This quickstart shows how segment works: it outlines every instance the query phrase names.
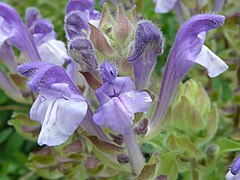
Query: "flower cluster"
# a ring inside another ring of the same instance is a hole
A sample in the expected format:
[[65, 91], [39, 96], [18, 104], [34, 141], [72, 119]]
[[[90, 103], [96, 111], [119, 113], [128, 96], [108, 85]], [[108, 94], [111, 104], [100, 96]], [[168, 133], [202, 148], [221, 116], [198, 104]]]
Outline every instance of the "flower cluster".
[[[113, 144], [115, 141], [109, 138], [107, 131], [122, 135], [127, 150], [133, 173], [139, 175], [145, 165], [145, 160], [139, 148], [138, 137], [150, 139], [160, 132], [159, 128], [168, 109], [175, 91], [182, 79], [195, 64], [199, 64], [206, 68], [209, 77], [215, 77], [227, 70], [228, 66], [204, 44], [207, 32], [223, 25], [225, 19], [223, 15], [209, 14], [201, 14], [194, 16], [185, 22], [180, 28], [168, 57], [163, 73], [161, 87], [155, 106], [153, 108], [154, 99], [149, 87], [151, 76], [159, 55], [163, 54], [163, 34], [157, 26], [148, 20], [138, 20], [134, 8], [130, 10], [130, 13], [126, 13], [123, 6], [119, 5], [116, 16], [112, 16], [106, 2], [103, 6], [103, 13], [94, 10], [94, 0], [69, 0], [66, 9], [65, 24], [66, 38], [68, 42], [68, 50], [66, 50], [64, 43], [56, 40], [53, 26], [49, 20], [42, 18], [38, 10], [32, 7], [26, 10], [26, 24], [24, 24], [15, 10], [5, 3], [0, 3], [0, 55], [10, 72], [15, 74], [20, 73], [19, 77], [29, 79], [25, 91], [30, 92], [35, 99], [30, 111], [30, 118], [41, 123], [41, 129], [38, 139], [38, 145], [56, 146], [65, 143], [80, 126], [87, 131], [89, 135], [97, 136], [100, 141]], [[23, 102], [27, 100], [23, 96], [23, 90], [14, 83], [11, 78], [0, 71], [0, 85], [13, 99]], [[157, 1], [156, 12], [168, 12], [178, 1], [172, 1], [166, 4], [162, 1]], [[17, 62], [12, 49], [13, 45], [19, 49], [24, 56], [22, 62]], [[143, 122], [148, 122], [149, 119], [149, 126], [145, 125], [145, 136], [135, 132]], [[83, 77], [87, 80], [85, 84], [76, 80]], [[85, 91], [81, 91], [79, 86], [85, 86]], [[149, 112], [150, 108], [153, 113], [152, 118]], [[106, 127], [108, 130], [101, 129]], [[90, 89], [88, 93], [86, 89]]]

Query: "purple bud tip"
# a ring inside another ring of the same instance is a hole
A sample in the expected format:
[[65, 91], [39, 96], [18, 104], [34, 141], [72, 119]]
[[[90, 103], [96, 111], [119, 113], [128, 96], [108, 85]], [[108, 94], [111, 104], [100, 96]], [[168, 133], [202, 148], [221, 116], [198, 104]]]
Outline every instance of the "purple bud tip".
[[73, 11], [84, 11], [89, 10], [89, 11], [93, 10], [94, 4], [94, 0], [69, 0], [69, 1], [66, 7], [66, 14], [68, 14], [72, 12]]
[[236, 174], [240, 173], [240, 157], [237, 157], [234, 161], [231, 167], [231, 173], [234, 175], [238, 175]]
[[34, 27], [33, 33], [36, 34], [45, 34], [50, 33], [52, 32], [54, 28], [50, 21], [48, 20], [38, 20]]
[[105, 62], [100, 66], [100, 72], [104, 83], [106, 82], [113, 83], [116, 78], [117, 75], [115, 74], [117, 74], [116, 69], [111, 63]]
[[88, 31], [90, 29], [88, 24], [88, 20], [85, 14], [79, 11], [80, 12], [76, 11], [78, 12], [73, 12], [66, 16], [65, 23], [65, 28], [67, 35], [69, 39], [74, 39], [76, 37], [84, 35], [84, 32], [81, 30], [86, 30]]
[[30, 78], [28, 77], [32, 77], [35, 74], [37, 70], [46, 65], [48, 65], [48, 63], [40, 62], [33, 62], [35, 63], [23, 64], [18, 66], [17, 68], [18, 72], [24, 76]]
[[132, 56], [127, 60], [132, 61], [133, 61], [137, 59], [139, 57], [145, 52], [149, 50], [154, 50], [155, 54], [162, 54], [163, 52], [163, 41], [162, 34], [158, 27], [156, 25], [149, 21], [141, 21], [138, 25], [136, 30], [135, 39], [135, 50]]

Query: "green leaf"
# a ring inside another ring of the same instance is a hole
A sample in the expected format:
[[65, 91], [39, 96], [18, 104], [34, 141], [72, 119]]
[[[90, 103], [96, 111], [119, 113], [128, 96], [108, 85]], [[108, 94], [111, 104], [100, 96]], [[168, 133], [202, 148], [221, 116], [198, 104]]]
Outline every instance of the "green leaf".
[[9, 137], [13, 130], [12, 128], [8, 128], [4, 129], [4, 130], [0, 132], [0, 144], [4, 142], [6, 139], [7, 141], [8, 136]]
[[169, 180], [176, 180], [179, 172], [178, 170], [177, 161], [178, 156], [180, 156], [185, 151], [180, 150], [176, 150], [174, 151], [168, 152], [161, 155], [160, 158], [160, 163], [159, 170], [158, 174], [167, 175]]
[[204, 131], [203, 136], [205, 137], [201, 138], [201, 137], [196, 140], [199, 142], [203, 142], [201, 143], [208, 141], [216, 134], [218, 126], [219, 117], [218, 110], [216, 105], [214, 105], [214, 106], [210, 113], [209, 114], [208, 118], [208, 122], [207, 129]]
[[215, 141], [214, 144], [217, 144], [220, 148], [220, 153], [224, 153], [223, 154], [228, 152], [239, 151], [240, 151], [240, 143], [224, 137], [222, 138], [220, 138]]
[[141, 173], [136, 179], [136, 180], [140, 180], [153, 179], [153, 178], [155, 175], [157, 165], [159, 162], [159, 155], [158, 153], [154, 153], [154, 155], [153, 153], [149, 161], [144, 167]]
[[171, 134], [168, 138], [167, 141], [167, 145], [169, 149], [173, 151], [176, 150], [183, 150], [185, 151], [187, 156], [196, 157], [194, 156], [200, 157], [201, 153], [199, 150], [187, 137], [183, 136], [179, 136]]
[[31, 120], [28, 115], [24, 114], [19, 114], [15, 113], [14, 115], [13, 113], [12, 119], [8, 121], [8, 124], [14, 126], [17, 132], [22, 136], [27, 139], [32, 141], [36, 141], [37, 138], [40, 131], [40, 123], [36, 121]]
[[182, 95], [180, 103], [174, 108], [173, 113], [173, 121], [174, 127], [178, 130], [185, 132], [191, 135], [198, 132], [202, 129], [204, 128], [202, 121], [201, 114], [200, 116], [198, 109], [197, 111], [196, 107], [191, 104], [187, 97], [183, 96]]

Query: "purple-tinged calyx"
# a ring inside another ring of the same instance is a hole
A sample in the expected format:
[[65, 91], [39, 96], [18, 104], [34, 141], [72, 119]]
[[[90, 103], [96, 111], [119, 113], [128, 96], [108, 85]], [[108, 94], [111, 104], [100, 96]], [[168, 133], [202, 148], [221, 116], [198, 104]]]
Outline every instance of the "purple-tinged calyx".
[[133, 64], [135, 81], [135, 85], [137, 90], [141, 90], [147, 88], [148, 80], [151, 73], [157, 60], [157, 56], [163, 53], [163, 40], [161, 31], [151, 22], [149, 21], [141, 21], [138, 25], [136, 30], [135, 39], [135, 48], [133, 54], [127, 59]]
[[0, 47], [1, 49], [1, 45], [7, 41], [11, 43], [23, 52], [25, 53], [29, 61], [40, 61], [40, 57], [35, 46], [31, 37], [28, 31], [17, 12], [10, 6], [8, 4], [1, 2], [0, 5], [0, 26], [1, 24], [0, 31]]
[[[82, 122], [87, 112], [88, 107], [87, 103], [77, 88], [68, 76], [63, 68], [59, 66], [52, 64], [46, 63], [40, 62], [42, 63], [34, 63], [18, 66], [18, 71], [23, 75], [30, 78], [28, 85], [30, 89], [34, 92], [38, 92], [39, 94], [30, 111], [30, 118], [37, 121], [41, 122], [42, 126], [41, 131], [39, 135], [38, 142], [39, 146], [45, 144], [51, 146], [59, 145], [65, 142], [69, 138]], [[64, 115], [68, 114], [68, 116]]]
[[168, 109], [173, 94], [179, 83], [186, 73], [192, 68], [195, 63], [198, 63], [204, 66], [208, 71], [209, 77], [214, 77], [218, 75], [227, 70], [228, 66], [219, 58], [204, 45], [205, 37], [206, 34], [209, 30], [217, 28], [223, 25], [225, 19], [224, 16], [212, 14], [201, 14], [193, 17], [187, 21], [183, 24], [178, 32], [175, 42], [171, 50], [165, 67], [158, 101], [155, 112], [150, 125], [149, 133], [156, 133], [155, 131], [161, 123], [162, 120]]
[[230, 169], [226, 175], [226, 180], [236, 180], [240, 179], [240, 157], [237, 157], [233, 162]]

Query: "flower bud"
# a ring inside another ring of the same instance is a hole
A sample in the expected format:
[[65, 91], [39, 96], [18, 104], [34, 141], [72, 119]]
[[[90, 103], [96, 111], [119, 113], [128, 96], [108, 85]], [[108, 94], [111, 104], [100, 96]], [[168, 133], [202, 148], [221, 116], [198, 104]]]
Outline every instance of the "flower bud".
[[161, 31], [152, 23], [149, 21], [142, 21], [138, 24], [135, 36], [135, 48], [133, 53], [128, 59], [129, 61], [133, 63], [135, 82], [136, 89], [139, 90], [146, 89], [147, 87], [149, 77], [157, 60], [157, 55], [163, 53], [163, 40]]
[[94, 72], [92, 71], [98, 68], [98, 65], [94, 50], [94, 49], [91, 43], [88, 39], [84, 38], [77, 38], [69, 42], [69, 53], [73, 59], [74, 60], [78, 63], [79, 63], [82, 69], [82, 71], [89, 72]]

